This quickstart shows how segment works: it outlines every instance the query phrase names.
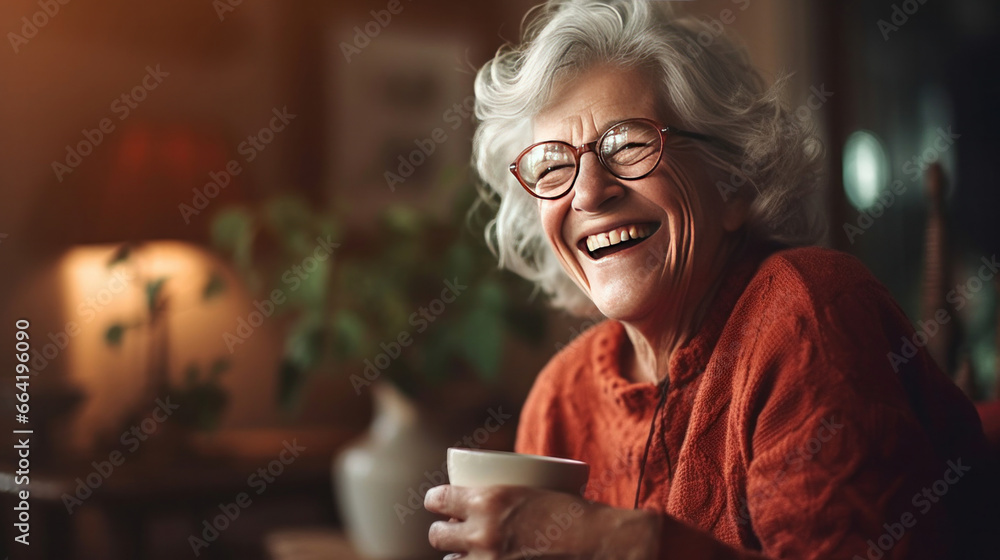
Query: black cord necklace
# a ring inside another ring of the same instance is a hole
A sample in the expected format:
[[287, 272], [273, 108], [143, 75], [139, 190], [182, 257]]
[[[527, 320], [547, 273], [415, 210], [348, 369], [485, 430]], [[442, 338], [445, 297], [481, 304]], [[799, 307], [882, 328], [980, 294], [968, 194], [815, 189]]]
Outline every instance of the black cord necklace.
[[[640, 465], [639, 473], [634, 503], [634, 509], [638, 509], [643, 477], [644, 477], [645, 468], [655, 429], [656, 420], [665, 402], [669, 385], [669, 377], [665, 377], [662, 383], [659, 400], [654, 411], [642, 459]], [[668, 475], [671, 469], [670, 464], [669, 452], [665, 449], [668, 471]]]

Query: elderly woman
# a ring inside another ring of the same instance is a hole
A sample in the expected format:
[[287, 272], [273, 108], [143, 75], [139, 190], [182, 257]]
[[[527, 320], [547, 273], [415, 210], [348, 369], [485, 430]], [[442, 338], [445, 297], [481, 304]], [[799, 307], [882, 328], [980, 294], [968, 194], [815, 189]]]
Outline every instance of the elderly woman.
[[443, 485], [426, 493], [425, 507], [450, 519], [433, 524], [428, 538], [436, 548], [478, 558], [588, 557], [593, 558], [971, 558], [977, 545], [969, 536], [977, 522], [983, 436], [975, 410], [923, 350], [903, 361], [889, 360], [914, 330], [885, 290], [854, 257], [804, 246], [818, 239], [808, 196], [820, 182], [821, 152], [805, 124], [782, 106], [776, 89], [767, 89], [743, 52], [703, 23], [673, 16], [663, 1], [551, 1], [537, 10], [521, 47], [503, 49], [477, 75], [475, 162], [498, 213], [487, 234], [504, 266], [539, 284], [557, 306], [582, 314], [595, 309], [609, 319], [582, 334], [541, 372], [522, 411], [516, 447], [518, 452], [581, 459], [592, 466], [584, 496], [517, 487], [467, 488]]

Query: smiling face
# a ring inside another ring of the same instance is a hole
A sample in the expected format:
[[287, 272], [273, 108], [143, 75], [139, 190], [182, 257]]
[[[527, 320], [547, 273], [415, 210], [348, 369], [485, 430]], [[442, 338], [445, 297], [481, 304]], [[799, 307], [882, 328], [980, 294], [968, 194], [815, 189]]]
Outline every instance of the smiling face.
[[[605, 169], [592, 152], [582, 155], [579, 174], [571, 192], [558, 200], [538, 200], [543, 227], [549, 242], [567, 272], [606, 316], [631, 323], [681, 321], [697, 307], [723, 269], [730, 233], [740, 229], [745, 217], [744, 206], [736, 201], [726, 204], [716, 187], [714, 171], [700, 159], [687, 138], [668, 137], [660, 163], [650, 175], [636, 180], [620, 180]], [[600, 66], [560, 84], [554, 91], [551, 103], [534, 119], [534, 141], [559, 140], [578, 146], [597, 139], [610, 126], [625, 119], [648, 118], [666, 125], [681, 126], [679, 120], [658, 100], [656, 83], [644, 71]], [[623, 232], [628, 240], [622, 244]]]

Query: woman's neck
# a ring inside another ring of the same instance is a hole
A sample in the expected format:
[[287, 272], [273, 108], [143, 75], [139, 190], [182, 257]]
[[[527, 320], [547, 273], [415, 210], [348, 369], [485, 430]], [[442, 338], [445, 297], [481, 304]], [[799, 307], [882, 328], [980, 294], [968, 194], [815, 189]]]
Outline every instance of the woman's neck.
[[622, 371], [626, 378], [637, 383], [658, 383], [668, 377], [670, 364], [674, 354], [692, 338], [700, 327], [724, 279], [726, 272], [742, 252], [745, 245], [743, 236], [735, 236], [725, 242], [710, 265], [708, 277], [712, 279], [706, 290], [698, 297], [690, 297], [690, 278], [678, 289], [682, 296], [676, 299], [678, 312], [669, 317], [650, 317], [644, 322], [622, 322], [631, 346], [623, 348]]

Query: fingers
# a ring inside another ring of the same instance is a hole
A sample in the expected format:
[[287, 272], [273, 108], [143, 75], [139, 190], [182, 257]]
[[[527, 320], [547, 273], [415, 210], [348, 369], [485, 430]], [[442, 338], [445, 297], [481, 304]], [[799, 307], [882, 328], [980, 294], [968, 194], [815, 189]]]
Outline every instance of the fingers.
[[428, 539], [431, 545], [436, 549], [444, 551], [454, 551], [465, 552], [471, 549], [467, 534], [467, 528], [465, 522], [447, 521], [437, 521], [431, 524], [428, 534]]
[[[484, 523], [483, 518], [470, 521], [437, 521], [431, 524], [428, 534], [428, 540], [433, 547], [439, 550], [451, 552], [459, 552], [474, 558], [484, 552], [503, 553], [507, 548], [509, 537], [504, 529], [495, 523]], [[497, 557], [493, 555], [488, 557]]]
[[424, 507], [429, 511], [461, 520], [467, 519], [468, 515], [469, 489], [464, 487], [449, 485], [442, 485], [430, 489], [426, 493], [424, 499]]
[[451, 517], [450, 521], [437, 521], [431, 525], [428, 535], [429, 542], [437, 549], [452, 552], [467, 552], [479, 550], [493, 550], [499, 547], [502, 533], [499, 516], [505, 508], [509, 489], [504, 487], [480, 488], [471, 488], [449, 485], [442, 485], [430, 489], [425, 495], [425, 508], [429, 511]]
[[523, 529], [524, 516], [518, 514], [525, 502], [532, 497], [537, 499], [548, 494], [534, 489], [506, 486], [496, 486], [484, 488], [471, 488], [449, 485], [443, 485], [429, 489], [425, 495], [424, 504], [428, 511], [452, 518], [452, 521], [439, 521], [432, 524], [428, 534], [428, 540], [436, 549], [452, 552], [469, 552], [469, 558], [476, 558], [485, 551], [490, 552], [493, 557], [509, 548], [519, 530]]

